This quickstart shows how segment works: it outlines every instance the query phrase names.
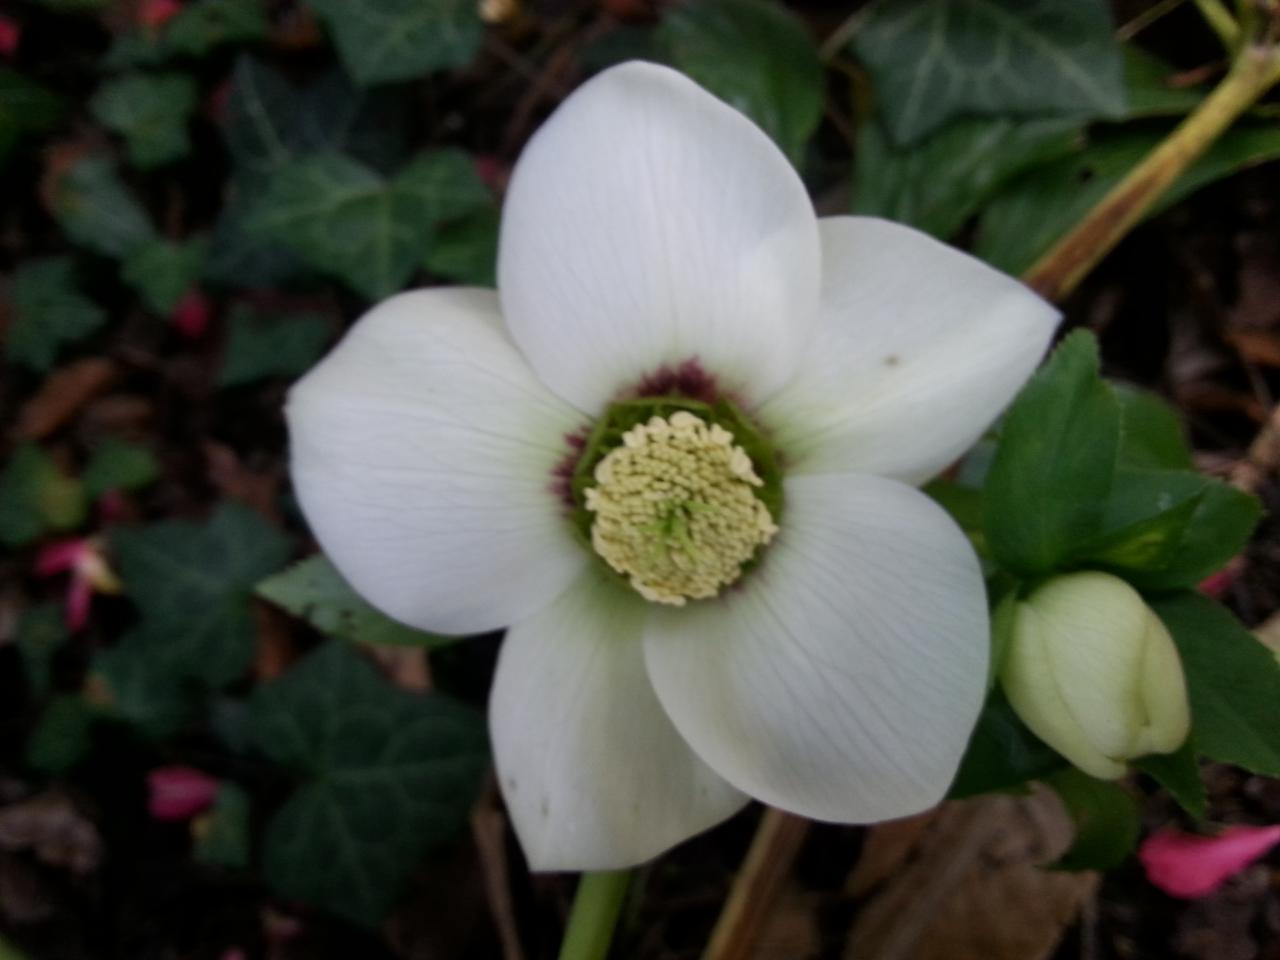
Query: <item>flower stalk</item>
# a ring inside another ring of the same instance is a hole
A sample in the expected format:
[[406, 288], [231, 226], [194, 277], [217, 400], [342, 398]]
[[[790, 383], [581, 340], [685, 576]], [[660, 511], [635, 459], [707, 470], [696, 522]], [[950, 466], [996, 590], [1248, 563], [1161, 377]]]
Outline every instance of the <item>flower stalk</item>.
[[558, 960], [602, 960], [606, 957], [625, 898], [631, 877], [631, 870], [584, 872], [579, 881]]
[[1241, 46], [1226, 77], [1198, 107], [1023, 276], [1027, 284], [1049, 300], [1058, 302], [1071, 293], [1086, 275], [1143, 218], [1158, 198], [1248, 109], [1280, 79], [1280, 46], [1270, 43], [1249, 42]]

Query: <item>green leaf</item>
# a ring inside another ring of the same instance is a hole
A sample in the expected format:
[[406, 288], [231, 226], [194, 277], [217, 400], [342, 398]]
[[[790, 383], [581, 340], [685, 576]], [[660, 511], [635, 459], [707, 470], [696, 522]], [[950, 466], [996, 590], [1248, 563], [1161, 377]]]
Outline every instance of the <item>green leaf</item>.
[[193, 828], [196, 838], [192, 856], [196, 862], [240, 871], [250, 866], [251, 852], [250, 835], [251, 799], [247, 792], [232, 782], [224, 781], [219, 788], [215, 802], [209, 813], [199, 818]]
[[468, 0], [307, 0], [326, 25], [344, 65], [358, 83], [365, 86], [414, 79], [436, 70], [467, 65], [478, 50], [483, 32], [477, 4]]
[[247, 43], [266, 38], [270, 31], [270, 24], [262, 0], [195, 0], [182, 6], [181, 11], [159, 30], [143, 27], [120, 35], [106, 56], [104, 64], [108, 69], [136, 66], [152, 66], [180, 57], [200, 58], [222, 46]]
[[757, 123], [798, 166], [806, 146], [822, 117], [825, 93], [823, 68], [815, 46], [804, 24], [781, 4], [759, 0], [692, 0], [667, 8], [658, 31], [658, 40], [674, 66]]
[[24, 610], [19, 620], [15, 635], [15, 644], [21, 655], [29, 689], [34, 698], [42, 698], [48, 693], [51, 684], [53, 659], [68, 637], [63, 607], [55, 602], [47, 602], [30, 607]]
[[348, 646], [331, 640], [278, 680], [258, 690], [253, 697], [251, 728], [260, 747], [273, 759], [307, 779], [268, 824], [263, 873], [278, 894], [317, 904], [349, 919], [370, 925], [378, 924], [396, 900], [407, 877], [430, 847], [453, 837], [463, 825], [488, 765], [484, 720], [469, 709], [441, 695], [416, 696], [392, 687]]
[[1009, 180], [1028, 169], [1070, 153], [1078, 144], [1081, 123], [1072, 119], [1016, 120], [1005, 117], [959, 119], [949, 124], [910, 147], [896, 148], [877, 119], [868, 120], [860, 129], [855, 164], [854, 212], [907, 223], [940, 238], [949, 238]]
[[91, 708], [79, 695], [61, 694], [54, 698], [44, 710], [26, 745], [26, 760], [29, 766], [46, 774], [57, 775], [64, 774], [77, 764], [89, 751], [91, 744], [91, 727], [93, 715]]
[[142, 611], [147, 638], [160, 638], [175, 659], [177, 674], [200, 679], [212, 687], [220, 687], [240, 676], [252, 658], [255, 631], [250, 614], [251, 591], [258, 580], [282, 566], [292, 547], [287, 537], [248, 507], [227, 501], [203, 524], [175, 521], [115, 530], [112, 539], [114, 554], [128, 594]]
[[336, 276], [372, 301], [399, 291], [424, 258], [437, 223], [462, 216], [491, 200], [468, 158], [457, 150], [423, 154], [389, 181], [357, 162], [332, 153], [290, 162], [276, 172], [251, 221], [251, 231], [285, 243], [314, 268]]
[[273, 377], [294, 378], [302, 374], [318, 360], [332, 334], [332, 325], [324, 316], [310, 313], [260, 314], [243, 305], [237, 305], [229, 317], [229, 333], [217, 382], [220, 387], [231, 387]]
[[137, 292], [146, 307], [158, 316], [167, 317], [199, 281], [207, 255], [207, 242], [202, 238], [181, 242], [155, 239], [137, 248], [122, 263], [122, 279]]
[[380, 645], [438, 647], [454, 642], [461, 638], [441, 636], [423, 632], [402, 624], [386, 616], [364, 601], [346, 582], [326, 557], [316, 554], [260, 582], [256, 591], [259, 596], [303, 619], [325, 634], [356, 642]]
[[[974, 248], [978, 256], [1005, 272], [1018, 275], [1032, 265], [1165, 137], [1163, 132], [1128, 129], [1105, 129], [1097, 132], [1088, 147], [1075, 155], [1037, 167], [1014, 179], [990, 202], [980, 218]], [[1274, 124], [1241, 123], [1230, 129], [1171, 186], [1148, 215], [1153, 216], [1176, 204], [1201, 187], [1250, 166], [1280, 157], [1280, 127]]]
[[1234, 764], [1266, 776], [1280, 776], [1280, 665], [1272, 652], [1219, 605], [1198, 593], [1184, 592], [1148, 600], [1172, 635], [1181, 656], [1188, 687], [1192, 720], [1192, 742], [1199, 752], [1219, 761]]
[[199, 691], [183, 673], [189, 673], [189, 650], [171, 644], [172, 634], [163, 627], [153, 629], [145, 625], [128, 633], [114, 646], [95, 654], [91, 663], [89, 686], [104, 716], [132, 725], [152, 739], [162, 740], [178, 732], [189, 722], [200, 702]]
[[1136, 848], [1140, 824], [1138, 807], [1131, 796], [1117, 784], [1094, 779], [1076, 770], [1067, 770], [1052, 777], [1048, 782], [1059, 795], [1076, 824], [1076, 835], [1072, 846], [1056, 864], [1057, 868], [1068, 870], [1108, 870], [1122, 863]]
[[0, 164], [4, 161], [16, 142], [23, 136], [46, 131], [53, 127], [62, 117], [65, 107], [62, 98], [8, 68], [0, 68]]
[[1193, 743], [1190, 739], [1177, 752], [1164, 755], [1152, 755], [1138, 759], [1133, 763], [1138, 769], [1155, 779], [1189, 814], [1197, 819], [1203, 819], [1207, 812], [1207, 799], [1205, 787], [1199, 773], [1199, 768]]
[[9, 295], [12, 313], [6, 339], [6, 357], [37, 371], [45, 371], [52, 367], [62, 347], [85, 337], [100, 328], [106, 320], [105, 312], [80, 292], [76, 280], [74, 264], [69, 257], [57, 257], [24, 261], [14, 272]]
[[1066, 338], [1020, 394], [1004, 418], [998, 450], [988, 476], [985, 496], [987, 542], [993, 556], [1013, 573], [1034, 576], [1048, 573], [1097, 535], [1102, 523], [1116, 465], [1120, 434], [1120, 410], [1116, 398], [1099, 376], [1096, 340], [1088, 332], [1076, 331]]
[[160, 474], [159, 466], [154, 456], [148, 449], [123, 442], [113, 438], [107, 438], [94, 452], [80, 478], [89, 500], [94, 500], [108, 492], [116, 490], [135, 490], [147, 486], [156, 480]]
[[81, 483], [64, 473], [40, 447], [32, 443], [24, 443], [16, 448], [0, 476], [0, 542], [11, 547], [25, 546], [49, 530], [62, 531], [73, 529], [82, 523], [88, 509]]
[[1015, 790], [1032, 780], [1040, 779], [1066, 766], [1066, 761], [1032, 734], [1021, 721], [1000, 692], [992, 693], [979, 719], [948, 795], [952, 798], [962, 798], [991, 792]]
[[1163, 116], [1181, 116], [1195, 109], [1207, 93], [1203, 87], [1172, 86], [1168, 81], [1179, 72], [1157, 57], [1136, 46], [1127, 45], [1123, 48], [1125, 85], [1128, 99], [1127, 118], [1137, 118]]
[[99, 122], [125, 139], [130, 161], [140, 169], [150, 169], [184, 157], [191, 148], [186, 125], [197, 104], [198, 92], [194, 79], [184, 74], [172, 73], [158, 74], [130, 73], [108, 80], [90, 99], [90, 109]]
[[1155, 393], [1127, 384], [1112, 382], [1110, 386], [1121, 407], [1122, 431], [1119, 459], [1121, 464], [1132, 467], [1179, 470], [1193, 469], [1193, 461], [1180, 416], [1176, 410]]
[[1108, 4], [1102, 0], [877, 0], [867, 11], [852, 44], [873, 77], [880, 113], [898, 144], [912, 143], [960, 115], [1114, 117], [1123, 114], [1126, 104], [1120, 49], [1113, 38]]
[[473, 213], [443, 225], [436, 231], [423, 265], [434, 275], [464, 284], [496, 288], [496, 266], [500, 216], [497, 203], [475, 209]]
[[154, 229], [146, 212], [118, 178], [113, 162], [104, 154], [90, 154], [80, 159], [58, 177], [54, 185], [52, 213], [70, 239], [75, 243], [97, 253], [121, 260], [156, 238]]

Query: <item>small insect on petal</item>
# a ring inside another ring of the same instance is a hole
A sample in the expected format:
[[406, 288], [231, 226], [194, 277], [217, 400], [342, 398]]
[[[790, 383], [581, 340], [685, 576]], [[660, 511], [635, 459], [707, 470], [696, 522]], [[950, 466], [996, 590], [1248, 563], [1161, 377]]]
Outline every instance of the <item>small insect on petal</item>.
[[1138, 856], [1151, 883], [1169, 895], [1182, 898], [1196, 898], [1209, 895], [1226, 881], [1263, 856], [1280, 841], [1280, 824], [1266, 827], [1234, 826], [1213, 837], [1198, 836], [1171, 829], [1159, 831], [1148, 838], [1141, 846]]
[[154, 769], [148, 775], [148, 813], [154, 819], [162, 821], [177, 821], [186, 820], [209, 808], [215, 800], [221, 784], [219, 779], [197, 769], [184, 766], [168, 766]]

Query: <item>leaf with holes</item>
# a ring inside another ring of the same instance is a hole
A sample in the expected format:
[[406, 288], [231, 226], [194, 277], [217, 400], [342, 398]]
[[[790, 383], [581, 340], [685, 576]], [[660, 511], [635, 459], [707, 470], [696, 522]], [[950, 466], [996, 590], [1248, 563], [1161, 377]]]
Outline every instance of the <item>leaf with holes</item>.
[[394, 688], [347, 645], [331, 640], [279, 679], [254, 693], [250, 723], [257, 745], [272, 758], [306, 780], [268, 824], [263, 867], [268, 881], [279, 894], [320, 905], [357, 922], [375, 926], [394, 904], [409, 874], [432, 846], [452, 838], [463, 827], [489, 762], [483, 718], [468, 708], [440, 694], [416, 695]]

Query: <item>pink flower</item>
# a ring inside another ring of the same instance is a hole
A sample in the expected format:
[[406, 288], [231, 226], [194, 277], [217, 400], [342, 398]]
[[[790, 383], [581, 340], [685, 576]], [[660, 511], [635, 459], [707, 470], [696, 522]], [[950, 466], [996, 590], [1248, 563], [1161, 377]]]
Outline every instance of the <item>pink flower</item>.
[[1173, 829], [1164, 829], [1147, 838], [1140, 848], [1138, 856], [1151, 883], [1169, 895], [1182, 898], [1199, 898], [1211, 893], [1227, 880], [1263, 856], [1280, 841], [1280, 824], [1266, 827], [1233, 826], [1214, 837], [1192, 835]]
[[192, 288], [171, 312], [170, 320], [182, 335], [190, 339], [196, 339], [202, 336], [208, 328], [212, 313], [210, 302], [198, 288]]
[[17, 51], [21, 37], [21, 26], [10, 17], [0, 16], [0, 55], [11, 58]]
[[209, 808], [213, 804], [221, 785], [220, 780], [200, 770], [186, 766], [176, 765], [157, 768], [148, 773], [148, 812], [152, 818], [162, 821], [179, 821], [189, 819]]
[[177, 0], [144, 0], [138, 11], [138, 20], [142, 25], [154, 29], [159, 29], [181, 12], [182, 4]]
[[101, 541], [96, 538], [73, 538], [48, 544], [36, 555], [35, 572], [40, 576], [51, 576], [66, 572], [71, 573], [65, 603], [65, 617], [68, 628], [73, 631], [81, 630], [87, 622], [93, 593], [118, 594], [124, 587], [106, 562]]

